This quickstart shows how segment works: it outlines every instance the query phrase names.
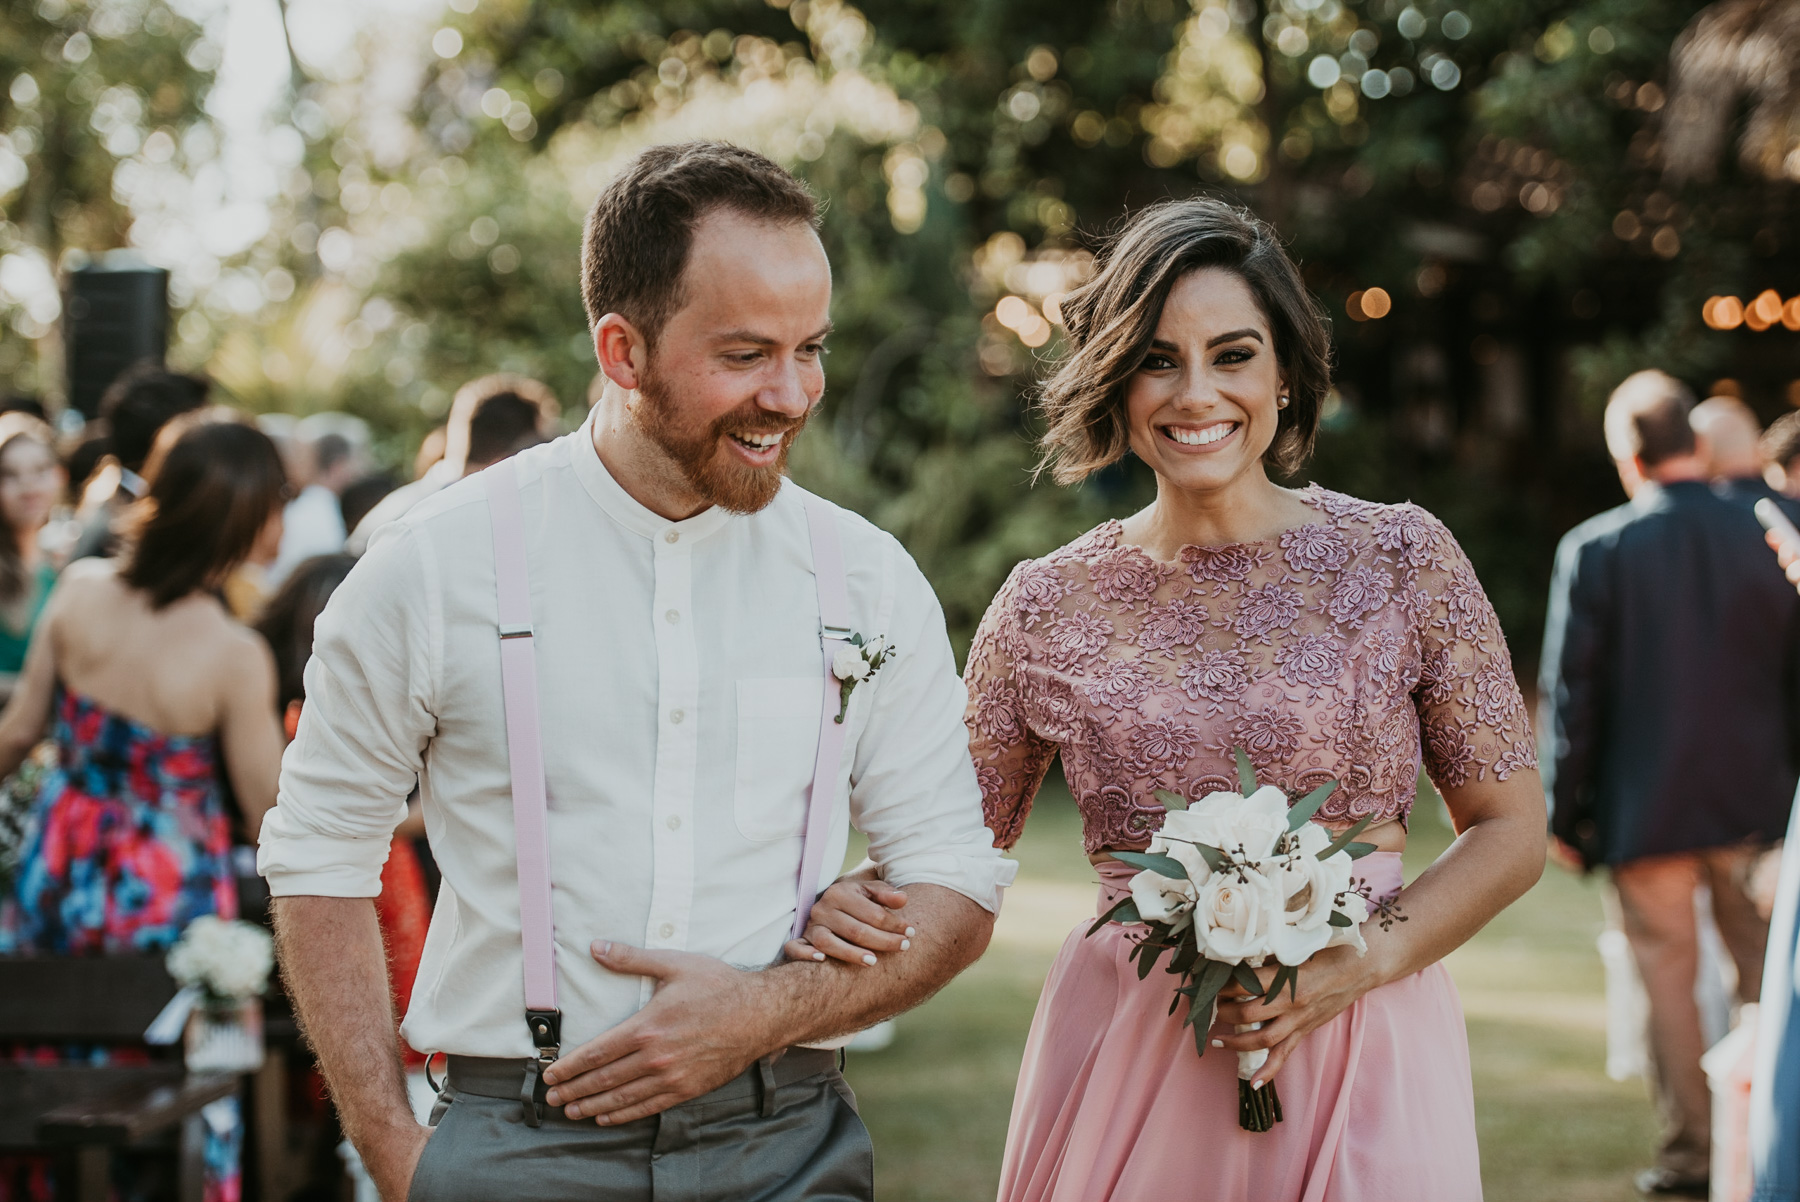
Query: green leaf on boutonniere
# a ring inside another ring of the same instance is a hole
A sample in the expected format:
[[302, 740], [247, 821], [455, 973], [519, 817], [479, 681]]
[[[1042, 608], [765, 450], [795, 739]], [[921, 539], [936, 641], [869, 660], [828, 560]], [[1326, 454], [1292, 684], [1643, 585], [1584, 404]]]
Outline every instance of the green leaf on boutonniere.
[[864, 637], [859, 633], [852, 633], [847, 641], [853, 646], [862, 647], [865, 642]]
[[1337, 787], [1337, 781], [1329, 781], [1308, 794], [1294, 805], [1288, 812], [1289, 832], [1297, 831], [1307, 822], [1311, 820]]
[[1233, 748], [1241, 794], [1247, 797], [1256, 791], [1257, 785], [1255, 771], [1246, 753], [1240, 748]]
[[1189, 801], [1185, 797], [1167, 790], [1158, 789], [1153, 791], [1154, 798], [1169, 812], [1186, 811], [1189, 807]]
[[1178, 880], [1188, 880], [1186, 871], [1179, 861], [1167, 855], [1159, 854], [1118, 851], [1111, 853], [1113, 857], [1121, 862], [1133, 867], [1154, 872], [1166, 877]]
[[1355, 839], [1370, 825], [1374, 816], [1369, 814], [1341, 834], [1323, 851], [1317, 857], [1321, 862], [1342, 851], [1346, 850]]
[[1342, 913], [1334, 910], [1328, 917], [1328, 922], [1330, 926], [1341, 928], [1347, 928], [1353, 925], [1353, 922], [1348, 915]]
[[1117, 921], [1123, 923], [1137, 923], [1142, 921], [1132, 897], [1127, 896], [1099, 917], [1088, 931], [1087, 936], [1094, 935], [1110, 922]]
[[1379, 850], [1376, 844], [1362, 842], [1353, 842], [1347, 845], [1346, 850], [1353, 861]]

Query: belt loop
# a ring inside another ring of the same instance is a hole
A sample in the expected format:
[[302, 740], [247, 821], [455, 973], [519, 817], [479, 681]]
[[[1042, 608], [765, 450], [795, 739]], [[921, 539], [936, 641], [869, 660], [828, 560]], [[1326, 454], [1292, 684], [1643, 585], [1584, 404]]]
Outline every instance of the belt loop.
[[773, 1070], [775, 1056], [766, 1056], [757, 1060], [756, 1066], [760, 1088], [760, 1098], [759, 1115], [764, 1118], [770, 1118], [775, 1115], [777, 1107], [777, 1086]]

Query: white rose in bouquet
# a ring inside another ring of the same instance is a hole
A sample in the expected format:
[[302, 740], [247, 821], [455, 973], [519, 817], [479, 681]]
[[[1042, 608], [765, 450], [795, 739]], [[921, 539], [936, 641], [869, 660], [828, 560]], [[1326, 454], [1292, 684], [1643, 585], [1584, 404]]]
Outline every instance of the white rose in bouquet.
[[1168, 815], [1162, 831], [1173, 839], [1185, 840], [1217, 848], [1236, 860], [1259, 860], [1273, 853], [1276, 842], [1288, 829], [1288, 799], [1280, 789], [1268, 785], [1246, 796], [1236, 793], [1218, 792], [1208, 795], [1185, 812]]
[[1175, 924], [1192, 904], [1195, 897], [1195, 887], [1190, 881], [1171, 878], [1145, 869], [1131, 878], [1130, 892], [1140, 917], [1143, 921]]
[[[1195, 844], [1204, 840], [1178, 833], [1187, 828], [1187, 813], [1178, 811], [1167, 815], [1163, 830], [1152, 837], [1148, 851], [1152, 854], [1165, 855], [1177, 861], [1185, 870], [1188, 882], [1198, 884], [1210, 876], [1211, 868]], [[1192, 900], [1193, 895], [1190, 889], [1188, 900]]]
[[1270, 936], [1280, 919], [1282, 903], [1279, 885], [1262, 870], [1250, 869], [1214, 873], [1197, 890], [1194, 912], [1196, 938], [1208, 958], [1228, 963], [1243, 962], [1259, 967], [1270, 952]]
[[1310, 821], [1294, 833], [1297, 844], [1288, 855], [1277, 860], [1275, 874], [1283, 896], [1283, 921], [1276, 926], [1272, 940], [1273, 953], [1282, 964], [1296, 966], [1331, 944], [1336, 929], [1329, 922], [1338, 895], [1349, 887], [1352, 859], [1343, 851], [1323, 860], [1317, 857], [1331, 844], [1332, 834]]
[[1349, 920], [1348, 925], [1331, 927], [1331, 937], [1326, 946], [1331, 947], [1348, 945], [1354, 947], [1359, 954], [1366, 952], [1367, 945], [1362, 932], [1362, 924], [1368, 918], [1370, 911], [1367, 899], [1360, 893], [1346, 891], [1337, 896], [1335, 910]]

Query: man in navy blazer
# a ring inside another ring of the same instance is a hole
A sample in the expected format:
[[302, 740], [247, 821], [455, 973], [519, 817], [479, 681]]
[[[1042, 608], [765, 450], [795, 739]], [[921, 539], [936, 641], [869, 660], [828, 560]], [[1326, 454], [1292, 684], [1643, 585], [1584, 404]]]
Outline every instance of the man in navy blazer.
[[1710, 1159], [1710, 1097], [1699, 1059], [1704, 1047], [1694, 989], [1699, 956], [1693, 895], [1701, 883], [1710, 886], [1715, 919], [1738, 970], [1740, 997], [1757, 999], [1767, 930], [1745, 890], [1751, 862], [1784, 831], [1800, 768], [1800, 600], [1775, 563], [1748, 506], [1714, 492], [1688, 421], [1694, 398], [1684, 385], [1661, 372], [1639, 372], [1613, 392], [1605, 417], [1607, 443], [1630, 501], [1569, 531], [1558, 548], [1540, 680], [1542, 758], [1554, 832], [1589, 867], [1608, 865], [1626, 932], [1650, 1000], [1650, 1047], [1665, 1130], [1656, 1165], [1637, 1181], [1645, 1193], [1704, 1195]]

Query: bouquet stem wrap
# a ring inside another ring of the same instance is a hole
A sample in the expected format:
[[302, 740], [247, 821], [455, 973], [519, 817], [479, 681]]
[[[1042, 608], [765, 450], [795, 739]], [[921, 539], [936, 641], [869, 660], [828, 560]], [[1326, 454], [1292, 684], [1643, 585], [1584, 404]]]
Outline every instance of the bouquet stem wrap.
[[[1266, 1132], [1282, 1119], [1281, 1105], [1273, 1078], [1266, 1082], [1260, 1090], [1252, 1088], [1251, 1081], [1257, 1071], [1267, 1062], [1268, 1052], [1265, 1048], [1238, 1053], [1238, 1071], [1240, 1095], [1240, 1127], [1253, 1132]], [[1261, 1029], [1261, 1023], [1234, 1025], [1234, 1031], [1240, 1034]]]

